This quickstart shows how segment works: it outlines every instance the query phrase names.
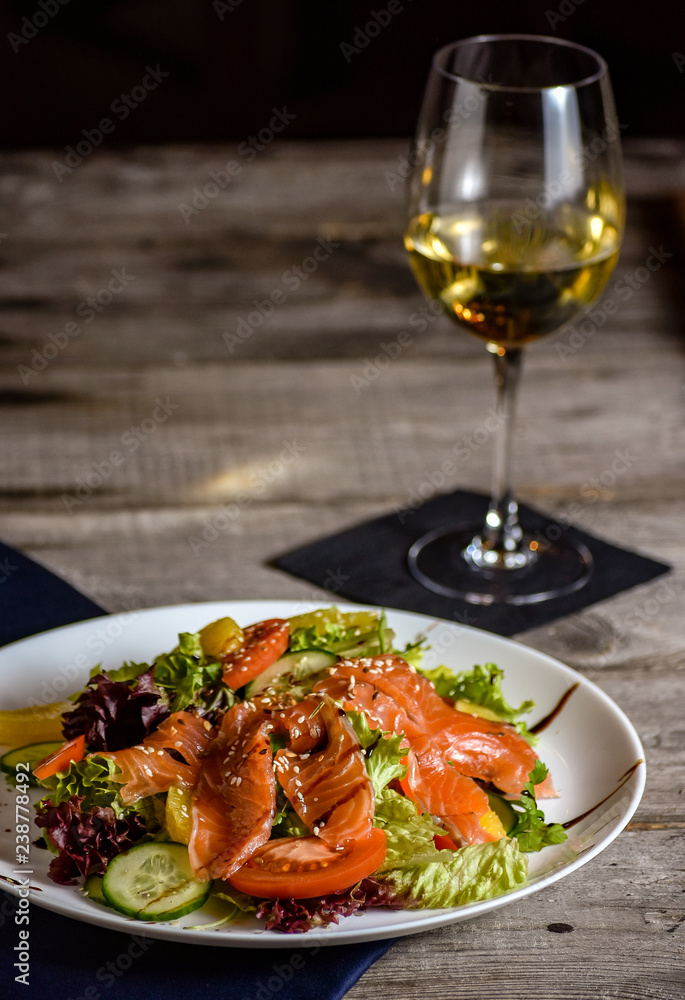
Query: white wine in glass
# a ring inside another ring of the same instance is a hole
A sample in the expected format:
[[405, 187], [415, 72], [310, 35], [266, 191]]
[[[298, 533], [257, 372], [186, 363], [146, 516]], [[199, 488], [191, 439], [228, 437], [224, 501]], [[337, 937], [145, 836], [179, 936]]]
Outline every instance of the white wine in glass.
[[511, 457], [516, 396], [523, 347], [572, 321], [599, 297], [617, 261], [625, 219], [619, 132], [606, 64], [595, 52], [568, 42], [523, 34], [469, 38], [444, 48], [434, 58], [416, 136], [405, 243], [416, 278], [426, 295], [441, 305], [460, 328], [481, 339], [494, 358], [500, 428], [496, 439], [491, 502], [483, 525], [449, 525], [419, 539], [408, 553], [411, 573], [430, 590], [479, 604], [540, 602], [581, 588], [592, 574], [592, 557], [585, 545], [571, 542], [561, 531], [527, 532], [511, 490]]

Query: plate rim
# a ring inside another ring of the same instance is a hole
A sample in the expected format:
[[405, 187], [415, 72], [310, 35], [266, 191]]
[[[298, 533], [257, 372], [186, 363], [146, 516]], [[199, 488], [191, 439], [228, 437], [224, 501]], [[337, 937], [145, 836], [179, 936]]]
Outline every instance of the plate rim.
[[[570, 875], [604, 850], [620, 835], [636, 811], [644, 793], [646, 781], [645, 751], [634, 725], [617, 703], [595, 683], [562, 661], [515, 638], [436, 616], [394, 608], [341, 600], [334, 597], [330, 600], [279, 598], [235, 598], [162, 605], [107, 613], [38, 632], [0, 647], [0, 676], [4, 668], [3, 660], [15, 650], [38, 639], [86, 628], [89, 624], [120, 618], [124, 615], [149, 616], [222, 607], [227, 615], [237, 604], [248, 609], [275, 605], [289, 616], [335, 604], [346, 610], [363, 609], [385, 610], [389, 614], [420, 624], [445, 625], [478, 639], [483, 637], [505, 648], [512, 647], [562, 673], [588, 690], [614, 716], [637, 753], [632, 790], [618, 822], [591, 847], [555, 871], [495, 898], [447, 909], [389, 911], [389, 920], [401, 914], [412, 914], [400, 924], [370, 928], [349, 926], [347, 917], [332, 934], [329, 929], [309, 931], [305, 934], [285, 934], [260, 928], [224, 934], [198, 926], [194, 934], [190, 927], [181, 927], [171, 922], [149, 923], [104, 910], [94, 904], [92, 915], [74, 911], [69, 890], [83, 899], [79, 887], [50, 885], [65, 890], [64, 898], [42, 899], [34, 892], [31, 900], [44, 909], [81, 922], [91, 923], [119, 933], [130, 933], [134, 927], [137, 936], [205, 946], [285, 949], [306, 946], [335, 946], [391, 939], [474, 918], [515, 900], [525, 898]], [[6, 883], [3, 876], [1, 888], [13, 895], [19, 895], [19, 888]], [[604, 805], [601, 801], [590, 813]], [[618, 787], [607, 799], [618, 793]], [[0, 858], [2, 868], [7, 862]]]

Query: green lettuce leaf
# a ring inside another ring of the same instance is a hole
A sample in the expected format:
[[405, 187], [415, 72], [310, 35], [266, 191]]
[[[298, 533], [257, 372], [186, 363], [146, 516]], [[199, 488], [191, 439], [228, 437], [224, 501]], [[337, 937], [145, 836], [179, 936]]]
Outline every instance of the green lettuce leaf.
[[509, 835], [518, 839], [520, 849], [525, 852], [539, 851], [547, 845], [562, 843], [568, 838], [563, 826], [559, 824], [547, 824], [543, 813], [537, 806], [534, 786], [544, 781], [548, 772], [546, 767], [541, 761], [537, 760], [522, 793], [521, 799], [510, 802], [519, 816], [516, 824]]
[[427, 641], [425, 637], [422, 638], [413, 643], [408, 644], [405, 648], [397, 653], [412, 666], [418, 669], [423, 659]]
[[378, 627], [363, 633], [357, 625], [349, 627], [339, 622], [328, 622], [294, 629], [290, 634], [289, 652], [295, 652], [314, 649], [320, 649], [342, 657], [352, 657], [373, 656], [391, 650], [394, 637], [393, 631], [386, 626], [384, 616], [381, 616]]
[[[107, 676], [112, 680], [116, 682], [127, 682], [137, 678], [143, 673], [150, 669], [150, 665], [146, 663], [141, 663], [125, 662], [120, 668], [112, 670], [107, 669]], [[99, 666], [91, 670], [91, 677], [96, 676], [102, 672]]]
[[394, 778], [403, 778], [408, 768], [401, 762], [407, 753], [407, 748], [400, 747], [405, 738], [402, 733], [385, 734], [379, 729], [371, 729], [364, 714], [351, 711], [345, 713], [357, 736], [366, 759], [366, 769], [377, 796]]
[[332, 651], [332, 647], [344, 641], [346, 631], [350, 632], [354, 630], [346, 630], [338, 623], [326, 623], [324, 628], [311, 626], [295, 629], [291, 634], [288, 648], [290, 653], [314, 649], [322, 649], [326, 651]]
[[220, 680], [222, 669], [221, 664], [205, 656], [203, 652], [199, 633], [180, 633], [178, 646], [171, 652], [159, 655], [153, 663], [154, 680], [159, 687], [167, 691], [173, 699], [170, 709], [172, 713], [182, 710], [201, 701], [201, 693], [205, 689], [210, 688]]
[[[376, 795], [374, 818], [374, 825], [385, 830], [387, 841], [387, 854], [380, 870], [410, 867], [420, 864], [445, 859], [439, 857], [446, 853], [437, 849], [434, 843], [433, 836], [445, 833], [428, 814], [421, 814], [413, 801], [390, 789], [386, 788]], [[446, 852], [450, 855], [455, 852]]]
[[122, 819], [137, 812], [150, 833], [158, 831], [164, 824], [164, 795], [155, 795], [142, 798], [130, 805], [125, 805], [120, 796], [121, 783], [112, 780], [112, 775], [118, 773], [118, 767], [110, 758], [95, 754], [77, 762], [71, 761], [68, 769], [44, 779], [39, 784], [49, 792], [43, 799], [50, 798], [55, 807], [76, 795], [83, 799], [79, 809], [84, 812], [88, 812], [95, 807], [110, 807], [117, 818]]
[[407, 908], [436, 908], [451, 907], [492, 898], [522, 885], [527, 879], [527, 860], [515, 841], [504, 839], [496, 842], [466, 846], [457, 851], [439, 851], [440, 859], [412, 866], [394, 869], [381, 874], [380, 881], [389, 884]]
[[421, 674], [433, 683], [439, 695], [455, 701], [460, 700], [469, 701], [488, 709], [501, 719], [515, 726], [522, 736], [531, 742], [536, 742], [536, 737], [529, 732], [519, 716], [530, 712], [534, 706], [534, 702], [528, 699], [516, 708], [509, 704], [502, 693], [501, 684], [504, 672], [492, 662], [484, 665], [475, 665], [471, 671], [456, 674], [444, 665], [430, 670], [420, 670]]
[[[247, 913], [256, 911], [259, 901], [253, 897], [231, 887], [226, 881], [220, 883], [222, 887], [221, 890], [214, 890], [211, 895], [230, 903], [240, 911]], [[206, 925], [198, 925], [202, 927]]]
[[88, 811], [95, 806], [111, 807], [119, 819], [123, 817], [126, 809], [119, 795], [120, 784], [111, 781], [111, 775], [118, 772], [118, 766], [109, 758], [98, 755], [92, 755], [78, 762], [72, 761], [67, 769], [42, 780], [40, 786], [49, 790], [49, 796], [55, 806], [66, 801], [73, 795], [83, 797], [82, 810]]

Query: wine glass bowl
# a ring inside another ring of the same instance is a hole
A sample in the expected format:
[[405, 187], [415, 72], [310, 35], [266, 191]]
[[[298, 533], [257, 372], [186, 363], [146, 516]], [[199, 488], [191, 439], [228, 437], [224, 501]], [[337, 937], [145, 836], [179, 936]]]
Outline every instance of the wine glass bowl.
[[432, 532], [412, 545], [408, 560], [414, 576], [433, 591], [477, 603], [532, 603], [571, 592], [586, 584], [592, 570], [592, 555], [584, 545], [572, 542], [561, 532], [530, 531], [522, 522], [510, 486], [514, 416], [523, 348], [572, 321], [599, 297], [618, 259], [625, 215], [619, 132], [606, 63], [593, 51], [566, 41], [523, 35], [493, 35], [466, 39], [441, 49], [434, 58], [415, 137], [405, 244], [416, 279], [427, 296], [439, 304], [457, 327], [482, 340], [494, 359], [499, 430], [496, 435], [491, 499], [484, 525], [456, 525]]

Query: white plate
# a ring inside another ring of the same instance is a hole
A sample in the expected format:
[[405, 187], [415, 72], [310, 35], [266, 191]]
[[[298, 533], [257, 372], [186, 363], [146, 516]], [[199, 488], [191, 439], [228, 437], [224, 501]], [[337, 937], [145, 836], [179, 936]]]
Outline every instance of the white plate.
[[[340, 924], [305, 936], [311, 944], [332, 945], [394, 937], [468, 919], [528, 895], [573, 872], [607, 847], [626, 825], [638, 806], [645, 784], [644, 750], [630, 721], [601, 690], [558, 661], [518, 643], [483, 631], [404, 612], [388, 611], [388, 624], [396, 632], [398, 648], [427, 631], [432, 648], [425, 665], [444, 663], [456, 670], [470, 669], [475, 663], [495, 662], [505, 671], [504, 693], [513, 705], [532, 697], [536, 704], [529, 726], [549, 714], [572, 685], [579, 685], [552, 723], [542, 732], [538, 752], [549, 768], [561, 797], [543, 803], [547, 821], [565, 822], [584, 816], [570, 828], [567, 842], [530, 856], [530, 878], [526, 885], [498, 898], [445, 910], [372, 911], [342, 919]], [[226, 614], [244, 625], [270, 617], [287, 617], [321, 605], [284, 601], [248, 601], [184, 605], [111, 615], [47, 632], [0, 649], [0, 707], [4, 709], [56, 701], [85, 685], [91, 667], [116, 668], [125, 660], [145, 661], [175, 646], [179, 631], [193, 631]], [[131, 933], [133, 923], [138, 934], [196, 944], [249, 947], [302, 947], [303, 936], [267, 932], [251, 917], [213, 929], [197, 926], [217, 918], [198, 910], [175, 923], [150, 924], [129, 920], [83, 897], [77, 887], [56, 886], [46, 875], [50, 854], [32, 845], [30, 902], [76, 919]], [[17, 878], [13, 835], [4, 835], [0, 852], [0, 876], [5, 889], [17, 891], [6, 879]], [[2, 829], [15, 830], [14, 790], [0, 786], [0, 822]]]

